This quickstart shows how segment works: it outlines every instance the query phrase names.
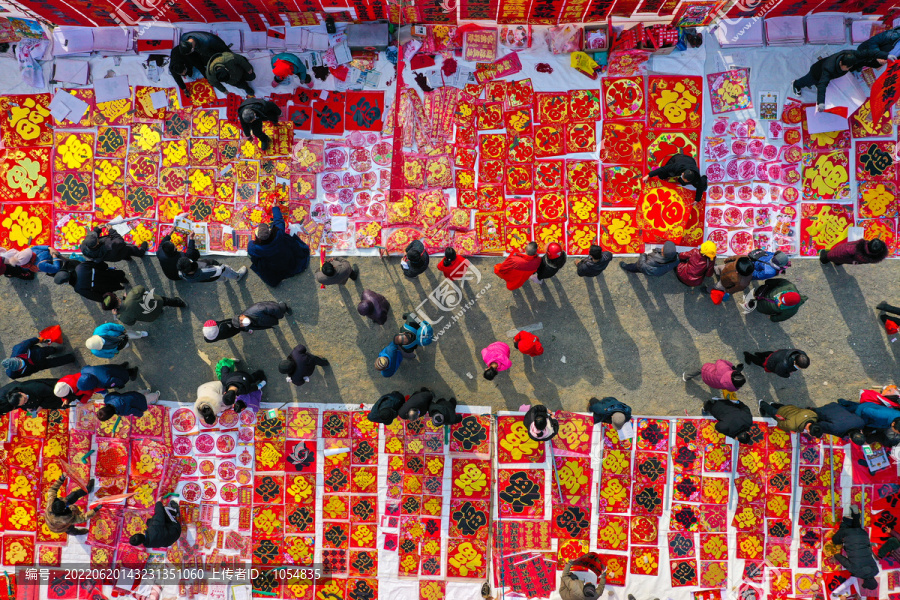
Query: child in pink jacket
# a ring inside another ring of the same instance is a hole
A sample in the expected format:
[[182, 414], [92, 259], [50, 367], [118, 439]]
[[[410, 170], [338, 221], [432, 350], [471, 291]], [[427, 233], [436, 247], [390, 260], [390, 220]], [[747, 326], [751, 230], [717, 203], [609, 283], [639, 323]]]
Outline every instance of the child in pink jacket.
[[482, 357], [484, 361], [488, 366], [483, 374], [484, 378], [490, 381], [494, 379], [499, 371], [503, 371], [507, 370], [511, 367], [510, 352], [510, 348], [508, 344], [499, 341], [491, 344], [481, 351]]

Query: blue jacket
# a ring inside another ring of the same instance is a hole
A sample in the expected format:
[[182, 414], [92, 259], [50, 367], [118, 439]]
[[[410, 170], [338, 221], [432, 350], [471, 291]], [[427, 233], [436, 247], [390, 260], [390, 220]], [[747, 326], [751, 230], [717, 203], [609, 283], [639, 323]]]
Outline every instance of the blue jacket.
[[291, 64], [293, 68], [294, 75], [298, 76], [301, 81], [306, 80], [307, 70], [305, 65], [295, 54], [284, 52], [286, 53], [278, 53], [271, 57], [271, 64], [273, 69], [277, 60], [282, 60]]
[[77, 383], [78, 389], [85, 390], [103, 388], [107, 389], [114, 388], [120, 388], [126, 385], [129, 380], [129, 375], [128, 370], [118, 365], [101, 365], [99, 366], [88, 366], [83, 368]]
[[591, 411], [595, 416], [595, 423], [599, 422], [610, 423], [613, 413], [620, 412], [625, 415], [627, 422], [631, 417], [632, 411], [631, 407], [623, 403], [612, 397], [606, 397], [600, 400], [599, 404], [595, 404], [591, 407]]
[[891, 426], [892, 422], [896, 419], [900, 418], [900, 410], [872, 402], [858, 403], [839, 398], [838, 403], [857, 415], [863, 419], [867, 427], [878, 429], [885, 429]]
[[382, 376], [387, 378], [395, 374], [402, 362], [402, 355], [400, 347], [392, 341], [379, 353], [378, 357], [387, 357], [389, 361], [389, 366], [381, 372]]
[[117, 323], [106, 323], [95, 328], [93, 335], [103, 338], [104, 342], [103, 347], [99, 350], [91, 350], [91, 353], [98, 357], [109, 359], [113, 358], [119, 353], [118, 344], [123, 334], [124, 336], [127, 328]]
[[[49, 246], [43, 245], [41, 246], [33, 246], [31, 249], [37, 258], [37, 266], [39, 271], [50, 275], [54, 275], [62, 269], [68, 259], [60, 257], [52, 257]], [[70, 260], [80, 261], [80, 257]]]
[[273, 217], [272, 232], [269, 241], [263, 244], [251, 239], [247, 251], [251, 259], [251, 269], [269, 286], [276, 287], [285, 279], [302, 272], [308, 267], [310, 256], [310, 247], [297, 237], [287, 235], [285, 228], [285, 223], [279, 206], [274, 206], [272, 210]]
[[117, 415], [122, 417], [129, 416], [141, 417], [147, 410], [148, 406], [146, 398], [144, 395], [136, 391], [130, 391], [126, 392], [111, 392], [106, 395], [104, 399], [104, 404], [112, 406], [115, 410]]
[[752, 276], [754, 280], [766, 280], [781, 274], [782, 268], [772, 264], [773, 252], [766, 252], [758, 258], [754, 260], [754, 271]]
[[[11, 355], [12, 358], [23, 356], [26, 358], [31, 358], [31, 348], [40, 342], [39, 338], [35, 337], [21, 342], [13, 347]], [[15, 370], [9, 368], [5, 369], [7, 376], [14, 379], [20, 377], [30, 374], [27, 360], [25, 366], [22, 370]]]

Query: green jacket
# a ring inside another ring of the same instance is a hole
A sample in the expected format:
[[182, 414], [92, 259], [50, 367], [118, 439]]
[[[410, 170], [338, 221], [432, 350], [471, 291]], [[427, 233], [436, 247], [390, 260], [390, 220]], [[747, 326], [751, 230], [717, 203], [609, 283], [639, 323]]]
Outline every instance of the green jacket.
[[157, 319], [163, 311], [163, 297], [154, 294], [152, 289], [148, 292], [144, 286], [138, 285], [131, 289], [118, 309], [117, 317], [119, 321], [126, 325], [132, 325], [137, 321], [145, 321], [149, 322]]
[[238, 86], [246, 80], [252, 80], [252, 77], [248, 79], [253, 70], [249, 61], [243, 56], [229, 52], [223, 52], [212, 56], [207, 66], [207, 78], [210, 84], [220, 91], [228, 93], [216, 76], [215, 69], [218, 66], [223, 66], [229, 71], [229, 79], [227, 83]]
[[811, 409], [790, 405], [786, 405], [777, 409], [776, 415], [777, 427], [787, 432], [802, 432], [806, 425], [811, 422], [815, 422], [819, 419], [817, 413]]
[[786, 279], [774, 278], [766, 281], [758, 290], [756, 294], [757, 306], [756, 310], [762, 314], [769, 315], [772, 322], [777, 322], [784, 321], [795, 315], [808, 298], [802, 295], [799, 303], [793, 306], [780, 306], [778, 302], [781, 294], [788, 292], [799, 292], [795, 285]]

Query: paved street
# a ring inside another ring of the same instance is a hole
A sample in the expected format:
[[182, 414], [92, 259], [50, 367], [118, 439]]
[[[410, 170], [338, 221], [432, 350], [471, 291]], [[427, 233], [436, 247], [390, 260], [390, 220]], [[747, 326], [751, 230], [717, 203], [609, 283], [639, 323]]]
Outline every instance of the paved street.
[[[748, 385], [738, 394], [756, 411], [756, 398], [803, 405], [821, 404], [843, 397], [856, 399], [859, 389], [896, 381], [899, 344], [892, 345], [872, 308], [882, 299], [900, 305], [891, 284], [898, 262], [852, 267], [824, 267], [816, 260], [795, 260], [787, 275], [809, 299], [797, 316], [784, 323], [772, 323], [760, 313], [744, 316], [734, 300], [716, 307], [700, 292], [686, 288], [670, 274], [658, 280], [624, 273], [614, 262], [603, 276], [593, 280], [577, 278], [572, 259], [557, 277], [542, 286], [530, 282], [517, 292], [509, 292], [491, 270], [498, 259], [473, 259], [484, 279], [466, 284], [464, 305], [488, 284], [492, 285], [436, 343], [419, 351], [417, 359], [404, 362], [395, 376], [386, 380], [373, 367], [374, 358], [401, 325], [401, 313], [413, 308], [443, 280], [432, 257], [430, 271], [413, 282], [402, 276], [398, 259], [366, 258], [351, 260], [362, 268], [359, 281], [320, 290], [309, 270], [271, 290], [252, 271], [241, 283], [174, 284], [163, 277], [155, 257], [122, 264], [132, 283], [142, 283], [167, 296], [181, 295], [189, 304], [188, 310], [167, 309], [162, 318], [146, 326], [151, 337], [137, 341], [119, 356], [141, 367], [139, 386], [162, 390], [163, 399], [193, 403], [198, 385], [214, 378], [213, 366], [220, 357], [242, 357], [250, 367], [266, 369], [268, 381], [264, 401], [374, 402], [380, 394], [396, 389], [405, 393], [429, 385], [439, 396], [455, 395], [461, 403], [488, 405], [499, 411], [539, 400], [552, 409], [586, 410], [588, 397], [612, 395], [631, 404], [639, 414], [676, 415], [700, 413], [700, 400], [711, 396], [703, 384], [681, 382], [681, 372], [720, 358], [740, 363], [743, 350], [801, 348], [811, 356], [811, 367], [786, 381], [751, 365], [747, 369]], [[50, 324], [61, 323], [69, 345], [74, 346], [80, 365], [102, 363], [82, 345], [94, 328], [112, 317], [65, 286], [57, 286], [44, 274], [34, 282], [3, 279], [0, 292], [5, 314], [0, 324], [0, 351], [6, 357], [14, 344]], [[207, 345], [200, 328], [206, 319], [229, 317], [258, 300], [288, 301], [295, 312], [278, 328]], [[545, 355], [532, 359], [513, 350], [513, 367], [490, 382], [482, 378], [481, 349], [497, 339], [511, 343], [506, 331], [540, 322]], [[277, 363], [299, 342], [332, 362], [298, 391], [277, 372]], [[354, 308], [364, 287], [383, 293], [392, 303], [392, 315], [382, 328], [359, 316]], [[224, 258], [236, 268], [249, 260]], [[429, 315], [448, 315], [427, 304]]]

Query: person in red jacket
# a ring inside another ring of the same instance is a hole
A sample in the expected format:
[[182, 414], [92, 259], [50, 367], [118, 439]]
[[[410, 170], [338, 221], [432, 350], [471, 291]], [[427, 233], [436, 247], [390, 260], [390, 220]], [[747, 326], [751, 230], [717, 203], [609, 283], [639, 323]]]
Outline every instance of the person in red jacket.
[[538, 249], [538, 245], [534, 242], [529, 242], [524, 253], [516, 251], [512, 252], [502, 263], [495, 265], [494, 270], [495, 274], [505, 281], [507, 289], [511, 290], [515, 290], [521, 287], [528, 279], [532, 274], [536, 273], [541, 261], [541, 257], [537, 255]]
[[518, 332], [514, 338], [514, 346], [522, 353], [529, 356], [535, 357], [543, 354], [544, 350], [539, 338], [537, 336], [530, 332], [524, 330]]
[[687, 381], [701, 375], [703, 383], [715, 390], [723, 390], [735, 392], [743, 386], [746, 382], [745, 376], [742, 372], [743, 368], [743, 364], [734, 365], [728, 361], [720, 359], [713, 363], [707, 363], [703, 364], [700, 370], [690, 373], [687, 372], [683, 373], [683, 380]]
[[702, 285], [705, 278], [713, 276], [716, 256], [716, 244], [711, 241], [705, 241], [699, 249], [695, 248], [687, 252], [679, 253], [679, 263], [675, 271], [677, 279], [689, 287], [698, 287]]
[[445, 250], [444, 257], [439, 263], [437, 267], [440, 272], [448, 279], [452, 281], [461, 279], [465, 274], [467, 270], [467, 261], [465, 257], [458, 256], [456, 252], [453, 248], [448, 246]]
[[94, 394], [105, 391], [105, 388], [82, 390], [78, 388], [77, 382], [81, 375], [80, 371], [59, 379], [54, 388], [54, 395], [71, 403], [79, 401], [83, 404], [89, 402]]
[[830, 263], [835, 265], [856, 264], [867, 264], [878, 263], [885, 259], [888, 253], [888, 249], [884, 241], [877, 238], [872, 240], [861, 239], [854, 242], [845, 242], [837, 244], [829, 250], [821, 250], [819, 254], [820, 262], [824, 264]]

